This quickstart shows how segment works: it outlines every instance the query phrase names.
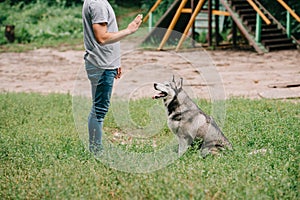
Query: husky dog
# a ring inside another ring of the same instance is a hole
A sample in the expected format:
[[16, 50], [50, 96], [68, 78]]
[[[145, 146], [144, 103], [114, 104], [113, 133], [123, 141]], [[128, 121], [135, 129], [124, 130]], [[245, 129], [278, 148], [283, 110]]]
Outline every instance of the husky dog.
[[180, 157], [187, 149], [191, 145], [193, 141], [199, 139], [203, 141], [202, 145], [200, 149], [201, 156], [204, 158], [209, 154], [217, 154], [219, 150], [223, 150], [227, 149], [232, 150], [232, 145], [224, 135], [220, 129], [217, 125], [213, 118], [205, 114], [191, 99], [182, 88], [183, 80], [182, 78], [177, 84], [174, 79], [170, 82], [160, 83], [154, 83], [154, 89], [161, 92], [152, 98], [157, 99], [162, 98], [166, 107], [168, 116], [168, 121], [167, 123], [172, 132], [177, 136], [179, 144], [178, 153]]

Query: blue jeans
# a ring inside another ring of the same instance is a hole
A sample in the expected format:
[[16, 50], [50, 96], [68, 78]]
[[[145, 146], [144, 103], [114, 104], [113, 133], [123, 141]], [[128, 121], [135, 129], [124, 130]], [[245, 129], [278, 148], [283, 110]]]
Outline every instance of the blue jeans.
[[88, 119], [89, 143], [89, 150], [95, 153], [102, 150], [102, 136], [103, 122], [106, 114], [107, 114], [110, 104], [110, 100], [113, 87], [114, 79], [117, 74], [117, 69], [102, 69], [93, 65], [86, 61], [85, 64], [87, 74], [91, 84], [92, 96], [92, 100], [93, 104]]

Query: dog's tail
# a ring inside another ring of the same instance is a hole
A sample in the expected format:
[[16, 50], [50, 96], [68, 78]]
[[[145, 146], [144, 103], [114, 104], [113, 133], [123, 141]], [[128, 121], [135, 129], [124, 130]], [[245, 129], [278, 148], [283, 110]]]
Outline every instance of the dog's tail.
[[217, 132], [218, 138], [217, 140], [220, 141], [220, 144], [218, 145], [219, 149], [224, 149], [233, 150], [233, 147], [229, 140], [228, 140], [221, 130], [218, 126], [215, 121], [211, 116], [210, 118], [210, 123]]

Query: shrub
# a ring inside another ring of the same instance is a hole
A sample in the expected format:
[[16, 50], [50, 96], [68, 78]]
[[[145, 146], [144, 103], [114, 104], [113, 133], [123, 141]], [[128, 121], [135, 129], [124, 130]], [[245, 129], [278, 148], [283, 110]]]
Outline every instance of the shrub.
[[[77, 6], [65, 8], [58, 6], [50, 6], [46, 3], [40, 3], [24, 5], [25, 4], [19, 4], [11, 6], [6, 3], [0, 3], [0, 9], [4, 11], [0, 13], [0, 23], [4, 25], [7, 24], [12, 24], [16, 25], [15, 32], [17, 42], [21, 43], [38, 42], [43, 41], [50, 38], [54, 39], [58, 39], [67, 38], [65, 39], [82, 38], [82, 28], [81, 7]], [[5, 43], [5, 40], [0, 40], [1, 44]], [[11, 13], [18, 13], [17, 15]]]

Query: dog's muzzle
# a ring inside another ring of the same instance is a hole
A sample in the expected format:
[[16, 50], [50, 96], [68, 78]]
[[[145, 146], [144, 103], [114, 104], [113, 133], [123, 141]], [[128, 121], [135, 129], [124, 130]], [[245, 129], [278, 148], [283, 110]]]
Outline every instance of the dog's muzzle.
[[152, 97], [152, 99], [157, 99], [165, 97], [168, 95], [167, 93], [158, 89], [157, 86], [159, 84], [155, 83], [154, 84], [154, 88], [155, 90], [160, 91], [160, 93]]

